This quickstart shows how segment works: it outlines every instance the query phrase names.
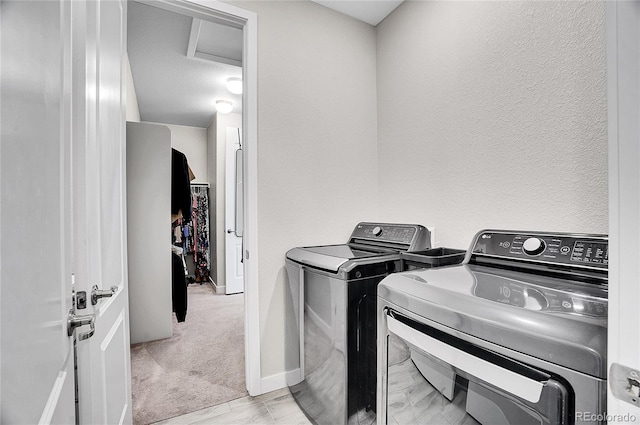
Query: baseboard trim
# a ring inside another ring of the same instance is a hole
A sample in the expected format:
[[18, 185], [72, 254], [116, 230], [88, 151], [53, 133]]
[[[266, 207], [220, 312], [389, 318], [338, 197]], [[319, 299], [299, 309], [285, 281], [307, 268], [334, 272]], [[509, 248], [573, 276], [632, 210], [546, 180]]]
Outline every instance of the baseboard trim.
[[212, 287], [213, 289], [216, 294], [226, 294], [226, 285], [217, 285], [209, 275], [209, 283]]
[[295, 370], [282, 373], [265, 377], [261, 379], [261, 394], [263, 394], [283, 388], [284, 388], [290, 385], [294, 385], [301, 382], [301, 372], [300, 368], [295, 369]]
[[261, 383], [260, 385], [261, 389], [260, 393], [263, 394], [280, 389], [287, 387], [287, 373], [282, 373], [278, 374], [265, 377], [261, 378]]
[[290, 386], [300, 383], [302, 381], [301, 370], [300, 368], [294, 369], [296, 370], [285, 372], [286, 383], [289, 387]]

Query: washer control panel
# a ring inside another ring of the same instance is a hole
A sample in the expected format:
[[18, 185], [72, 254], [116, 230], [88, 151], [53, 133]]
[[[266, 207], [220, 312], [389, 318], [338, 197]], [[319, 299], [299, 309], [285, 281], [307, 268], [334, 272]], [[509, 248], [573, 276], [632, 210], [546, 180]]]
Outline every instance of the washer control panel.
[[416, 226], [408, 225], [400, 225], [376, 223], [359, 223], [354, 230], [350, 238], [377, 240], [407, 244], [411, 243], [418, 230]]
[[498, 257], [510, 259], [603, 269], [608, 269], [608, 239], [606, 235], [598, 235], [556, 234], [536, 232], [527, 233], [488, 230], [477, 233], [470, 255]]
[[475, 274], [474, 295], [489, 300], [500, 303], [535, 311], [546, 311], [560, 313], [570, 313], [595, 317], [607, 317], [608, 307], [606, 290], [596, 295], [583, 293], [577, 290], [560, 290], [548, 287], [532, 285], [525, 282], [509, 279], [497, 279], [493, 276]]
[[410, 224], [373, 223], [367, 222], [362, 222], [357, 224], [350, 237], [349, 243], [356, 243], [369, 245], [373, 247], [384, 247], [388, 249], [409, 250], [418, 250], [430, 248], [430, 232], [425, 226]]

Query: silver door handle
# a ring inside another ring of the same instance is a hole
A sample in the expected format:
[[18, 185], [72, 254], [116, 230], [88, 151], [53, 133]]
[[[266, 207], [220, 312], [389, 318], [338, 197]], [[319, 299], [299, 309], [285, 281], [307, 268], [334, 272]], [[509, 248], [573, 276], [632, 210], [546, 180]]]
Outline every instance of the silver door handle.
[[79, 340], [85, 340], [89, 338], [94, 335], [95, 329], [95, 314], [81, 315], [74, 315], [73, 310], [69, 310], [67, 321], [67, 328], [68, 336], [72, 336], [75, 328], [86, 325], [90, 326], [89, 332], [82, 333], [77, 336]]
[[100, 290], [96, 284], [92, 288], [91, 297], [91, 301], [92, 305], [96, 305], [98, 301], [100, 298], [111, 297], [117, 292], [118, 288], [118, 286], [113, 285], [110, 289], [106, 290]]

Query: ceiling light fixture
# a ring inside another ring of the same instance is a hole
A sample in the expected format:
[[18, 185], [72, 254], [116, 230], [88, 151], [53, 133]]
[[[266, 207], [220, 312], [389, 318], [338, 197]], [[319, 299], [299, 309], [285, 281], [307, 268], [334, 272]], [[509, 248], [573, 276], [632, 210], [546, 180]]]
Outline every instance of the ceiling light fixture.
[[234, 94], [241, 94], [243, 90], [242, 83], [242, 79], [238, 77], [232, 77], [227, 79], [227, 81], [226, 86], [229, 91]]
[[216, 110], [220, 113], [225, 114], [231, 112], [233, 109], [233, 103], [227, 100], [217, 100], [215, 106]]

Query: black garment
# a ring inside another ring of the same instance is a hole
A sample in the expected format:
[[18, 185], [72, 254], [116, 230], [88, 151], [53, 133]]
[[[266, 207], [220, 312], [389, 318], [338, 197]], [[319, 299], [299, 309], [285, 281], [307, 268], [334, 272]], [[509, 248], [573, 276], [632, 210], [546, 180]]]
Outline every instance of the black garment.
[[183, 219], [187, 220], [191, 220], [191, 209], [192, 207], [191, 192], [188, 163], [184, 154], [172, 148], [171, 192], [171, 214], [178, 214], [178, 210], [182, 210]]
[[176, 314], [177, 322], [184, 322], [186, 318], [187, 308], [187, 285], [185, 277], [185, 271], [183, 263], [180, 257], [174, 253], [172, 253], [172, 298], [173, 310]]

